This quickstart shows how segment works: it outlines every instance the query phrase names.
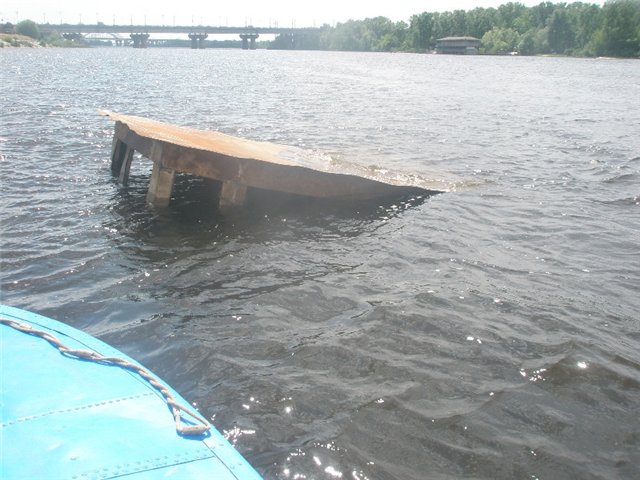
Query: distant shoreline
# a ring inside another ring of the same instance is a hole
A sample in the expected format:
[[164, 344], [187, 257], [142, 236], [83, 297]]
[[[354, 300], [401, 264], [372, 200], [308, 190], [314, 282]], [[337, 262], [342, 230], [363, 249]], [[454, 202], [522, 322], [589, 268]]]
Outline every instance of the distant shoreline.
[[[107, 47], [84, 45], [78, 45], [71, 42], [66, 42], [62, 45], [58, 45], [48, 44], [24, 35], [0, 33], [0, 49], [5, 48], [101, 48], [113, 48]], [[616, 60], [640, 60], [638, 57], [634, 58], [621, 57], [601, 56], [596, 57], [572, 55], [548, 54], [538, 54], [534, 55], [511, 55], [516, 57], [558, 58], [572, 58]], [[432, 51], [422, 52], [404, 52], [400, 51], [391, 53], [413, 53], [429, 55], [435, 55]], [[483, 56], [510, 56], [510, 55], [492, 54], [478, 54], [473, 57]], [[157, 47], [153, 49], [162, 48], [181, 48], [179, 47]], [[364, 53], [389, 53], [391, 52], [361, 52]], [[454, 55], [436, 54], [449, 57]], [[304, 50], [307, 51], [324, 51], [322, 50]], [[211, 47], [213, 51], [217, 47]], [[334, 50], [324, 50], [328, 52]]]

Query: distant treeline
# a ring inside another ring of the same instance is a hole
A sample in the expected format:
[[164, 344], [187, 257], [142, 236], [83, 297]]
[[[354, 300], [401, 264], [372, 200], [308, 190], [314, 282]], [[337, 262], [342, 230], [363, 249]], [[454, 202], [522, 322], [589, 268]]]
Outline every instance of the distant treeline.
[[550, 54], [586, 56], [640, 57], [640, 0], [610, 0], [602, 6], [582, 2], [566, 3], [543, 2], [533, 7], [528, 7], [518, 2], [510, 2], [495, 8], [476, 8], [470, 11], [458, 10], [447, 12], [425, 12], [411, 16], [408, 25], [405, 21], [394, 22], [385, 17], [370, 18], [363, 20], [352, 20], [332, 26], [324, 25], [317, 34], [309, 34], [302, 37], [278, 36], [272, 43], [271, 48], [285, 48], [377, 52], [386, 51], [426, 52], [435, 49], [437, 39], [452, 36], [472, 36], [482, 40], [481, 53], [498, 54], [517, 52], [522, 55]]

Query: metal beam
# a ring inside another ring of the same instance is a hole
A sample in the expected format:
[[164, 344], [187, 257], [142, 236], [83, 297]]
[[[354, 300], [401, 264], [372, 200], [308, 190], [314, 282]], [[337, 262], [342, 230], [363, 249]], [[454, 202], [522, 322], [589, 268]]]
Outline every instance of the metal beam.
[[214, 34], [295, 34], [319, 32], [320, 28], [313, 27], [301, 28], [257, 27], [248, 26], [244, 27], [212, 26], [182, 26], [138, 25], [72, 24], [43, 24], [38, 26], [40, 32], [45, 33], [56, 32], [95, 33], [123, 33], [127, 34], [136, 33], [163, 33], [188, 34], [196, 31], [200, 33]]

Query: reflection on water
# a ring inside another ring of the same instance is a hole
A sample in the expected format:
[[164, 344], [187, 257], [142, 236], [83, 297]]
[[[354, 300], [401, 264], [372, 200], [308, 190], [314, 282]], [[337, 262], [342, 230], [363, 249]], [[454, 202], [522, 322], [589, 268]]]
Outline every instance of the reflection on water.
[[[254, 243], [275, 242], [291, 239], [318, 241], [327, 238], [347, 238], [365, 234], [374, 234], [377, 228], [411, 208], [421, 206], [430, 195], [423, 193], [399, 195], [369, 201], [319, 199], [256, 189], [249, 190], [246, 207], [222, 213], [216, 209], [220, 183], [184, 174], [177, 174], [170, 208], [153, 208], [147, 206], [145, 197], [149, 179], [143, 176], [131, 176], [127, 187], [121, 187], [113, 198], [112, 217], [104, 226], [108, 230], [122, 234], [134, 243], [143, 240], [165, 248], [188, 244], [193, 248], [207, 248], [231, 238], [240, 243]], [[173, 242], [160, 245], [154, 243]]]
[[[369, 479], [476, 478], [633, 478], [637, 470], [640, 363], [639, 305], [638, 204], [640, 104], [640, 66], [634, 61], [298, 52], [148, 49], [6, 50], [0, 51], [2, 66], [0, 162], [5, 168], [0, 196], [2, 301], [46, 314], [93, 333], [150, 367], [199, 408], [267, 478]], [[190, 126], [323, 151], [347, 163], [427, 177], [443, 171], [473, 181], [473, 189], [430, 196], [407, 195], [372, 203], [329, 202], [255, 192], [247, 209], [222, 216], [216, 210], [216, 184], [179, 174], [168, 209], [152, 209], [145, 204], [151, 162], [136, 159], [128, 187], [119, 186], [109, 172], [112, 125], [94, 112], [98, 107]]]

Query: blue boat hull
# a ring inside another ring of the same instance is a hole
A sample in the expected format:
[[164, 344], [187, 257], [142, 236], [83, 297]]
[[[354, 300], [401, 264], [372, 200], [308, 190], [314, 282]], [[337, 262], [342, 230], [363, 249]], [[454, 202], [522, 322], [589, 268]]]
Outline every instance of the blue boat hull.
[[[134, 371], [116, 366], [81, 360], [63, 354], [43, 338], [23, 333], [2, 323], [0, 327], [1, 377], [0, 404], [2, 447], [0, 477], [6, 480], [39, 478], [98, 479], [124, 478], [133, 480], [167, 478], [238, 480], [260, 480], [260, 476], [236, 450], [212, 427], [206, 433], [192, 437], [177, 434], [174, 419], [164, 398], [158, 391]], [[69, 348], [91, 350], [105, 356], [122, 358], [136, 365], [140, 364], [101, 341], [76, 329], [46, 317], [14, 308], [0, 305], [0, 318], [24, 323], [55, 336]], [[163, 384], [187, 409], [190, 405], [167, 385]]]

